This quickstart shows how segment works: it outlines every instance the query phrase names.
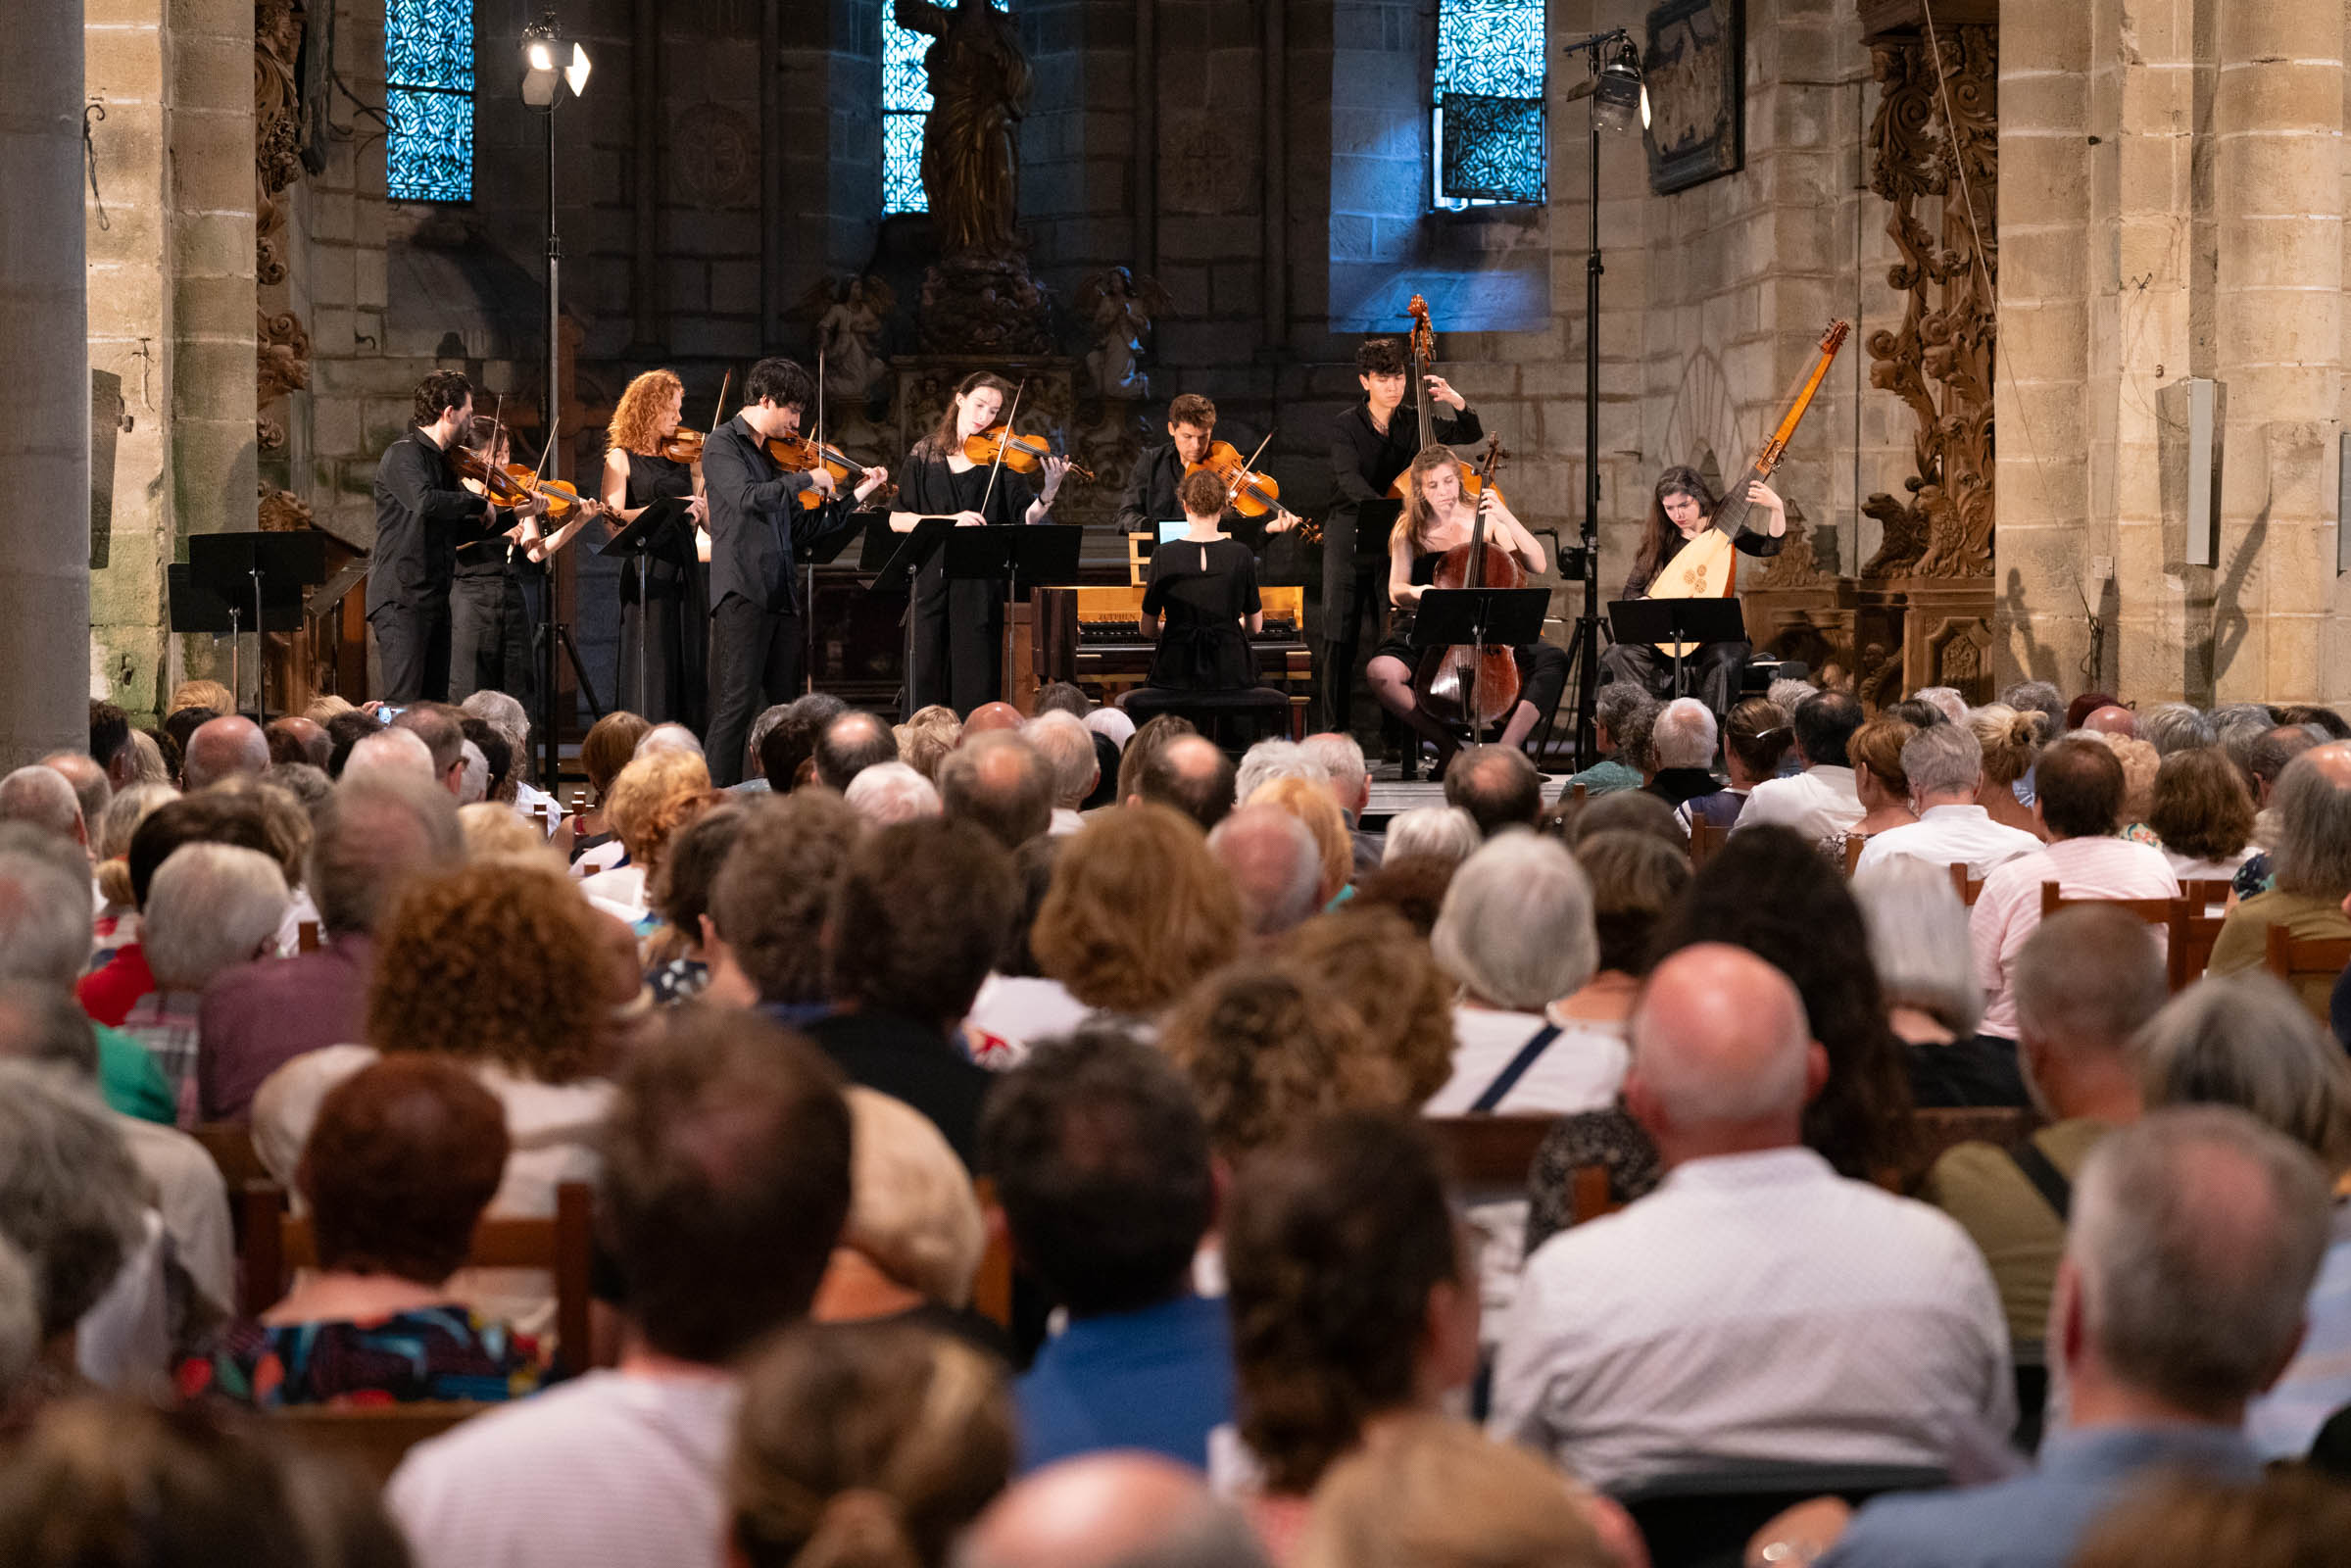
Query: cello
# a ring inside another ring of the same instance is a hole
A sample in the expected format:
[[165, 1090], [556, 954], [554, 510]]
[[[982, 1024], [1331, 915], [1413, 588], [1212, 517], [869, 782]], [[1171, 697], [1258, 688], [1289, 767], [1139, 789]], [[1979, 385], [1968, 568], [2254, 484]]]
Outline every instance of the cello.
[[[1414, 683], [1422, 710], [1445, 724], [1466, 726], [1477, 736], [1504, 718], [1520, 700], [1521, 680], [1514, 650], [1505, 646], [1451, 645], [1425, 652]], [[1527, 586], [1527, 571], [1510, 550], [1489, 540], [1486, 506], [1479, 502], [1469, 540], [1448, 550], [1436, 565], [1432, 587], [1439, 589], [1485, 588], [1513, 589]], [[1478, 475], [1480, 493], [1489, 488], [1502, 454], [1499, 436], [1493, 436]]]
[[[1817, 363], [1797, 386], [1781, 419], [1745, 468], [1728, 488], [1705, 528], [1686, 542], [1646, 588], [1644, 596], [1651, 599], [1735, 597], [1738, 554], [1735, 544], [1751, 507], [1750, 485], [1763, 481], [1775, 470], [1851, 328], [1847, 320], [1836, 319], [1819, 339]], [[1652, 645], [1667, 658], [1686, 658], [1697, 652], [1700, 644], [1664, 642]]]
[[[1418, 427], [1418, 452], [1436, 443], [1427, 380], [1434, 372], [1434, 333], [1429, 307], [1424, 297], [1416, 293], [1410, 299], [1407, 310], [1414, 322], [1408, 337], [1407, 351]], [[1486, 482], [1473, 465], [1463, 460], [1459, 465], [1462, 493], [1474, 500]], [[1393, 480], [1389, 493], [1394, 500], [1408, 501], [1409, 469]]]

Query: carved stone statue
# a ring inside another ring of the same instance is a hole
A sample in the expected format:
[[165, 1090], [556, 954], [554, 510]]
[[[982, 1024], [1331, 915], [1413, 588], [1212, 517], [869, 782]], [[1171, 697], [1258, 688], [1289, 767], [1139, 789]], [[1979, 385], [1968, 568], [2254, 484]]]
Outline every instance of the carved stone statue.
[[988, 0], [955, 0], [952, 7], [927, 0], [893, 0], [898, 26], [935, 37], [923, 60], [933, 106], [926, 118], [920, 172], [941, 250], [949, 257], [965, 251], [998, 256], [1017, 249], [1018, 166], [1017, 129], [1032, 92], [1032, 70], [1019, 46], [1013, 23]]
[[834, 430], [846, 439], [851, 423], [863, 425], [886, 368], [879, 350], [883, 322], [895, 306], [894, 292], [880, 279], [866, 274], [821, 279], [811, 286], [795, 315], [810, 323], [823, 370], [823, 386]]
[[1150, 276], [1139, 281], [1128, 268], [1116, 267], [1088, 280], [1080, 291], [1099, 340], [1084, 361], [1101, 396], [1105, 400], [1138, 401], [1150, 398], [1150, 381], [1137, 366], [1152, 317], [1164, 310], [1164, 296]]

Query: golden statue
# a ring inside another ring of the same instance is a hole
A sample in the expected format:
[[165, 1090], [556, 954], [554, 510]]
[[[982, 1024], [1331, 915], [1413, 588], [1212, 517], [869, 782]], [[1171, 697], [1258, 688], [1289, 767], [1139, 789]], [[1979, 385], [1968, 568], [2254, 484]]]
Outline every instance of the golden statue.
[[952, 6], [925, 0], [893, 0], [897, 25], [935, 37], [925, 54], [924, 67], [933, 106], [926, 117], [920, 173], [941, 249], [946, 256], [966, 252], [1001, 254], [1015, 249], [1018, 178], [1017, 124], [1024, 116], [1032, 88], [1031, 67], [1020, 49], [1012, 21], [987, 0], [955, 0]]

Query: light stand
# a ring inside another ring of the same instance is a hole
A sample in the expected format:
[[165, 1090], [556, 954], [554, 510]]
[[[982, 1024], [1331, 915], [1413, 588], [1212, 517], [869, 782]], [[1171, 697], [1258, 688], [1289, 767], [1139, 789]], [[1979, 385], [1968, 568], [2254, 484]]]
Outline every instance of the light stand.
[[[560, 409], [560, 275], [561, 244], [557, 216], [555, 106], [566, 84], [575, 98], [582, 94], [592, 67], [582, 45], [572, 43], [569, 62], [558, 68], [563, 58], [555, 13], [550, 9], [522, 34], [524, 74], [519, 91], [526, 106], [544, 112], [546, 140], [545, 254], [546, 258], [546, 342], [544, 428], [553, 435]], [[544, 752], [542, 787], [554, 794], [560, 777], [560, 742], [557, 692], [557, 656], [559, 640], [569, 646], [568, 628], [558, 621], [556, 608], [556, 563], [545, 561], [540, 622], [541, 729]], [[561, 478], [561, 461], [552, 449], [547, 460], [556, 466], [548, 477]]]
[[1630, 128], [1636, 104], [1641, 124], [1645, 130], [1651, 116], [1639, 55], [1627, 29], [1621, 27], [1576, 40], [1565, 46], [1565, 54], [1585, 53], [1591, 74], [1589, 81], [1570, 95], [1588, 97], [1588, 241], [1586, 310], [1585, 514], [1578, 551], [1584, 586], [1584, 606], [1575, 629], [1573, 658], [1577, 675], [1575, 753], [1578, 767], [1592, 765], [1596, 748], [1596, 701], [1601, 612], [1598, 578], [1600, 479], [1597, 466], [1599, 373], [1598, 337], [1602, 262], [1598, 224], [1600, 130]]

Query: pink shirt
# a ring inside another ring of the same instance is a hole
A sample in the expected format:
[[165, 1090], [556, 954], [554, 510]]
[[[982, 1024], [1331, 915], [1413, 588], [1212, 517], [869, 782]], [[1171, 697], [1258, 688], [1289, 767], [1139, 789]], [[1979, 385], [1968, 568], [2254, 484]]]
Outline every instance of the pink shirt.
[[2067, 898], [2137, 899], [2178, 897], [2180, 890], [2165, 855], [2154, 848], [2114, 837], [2062, 839], [1994, 868], [1986, 878], [1971, 915], [1971, 939], [1977, 974], [1987, 1001], [1980, 1032], [2013, 1040], [2019, 1032], [2012, 978], [2019, 953], [2041, 919], [2042, 882], [2056, 881]]

